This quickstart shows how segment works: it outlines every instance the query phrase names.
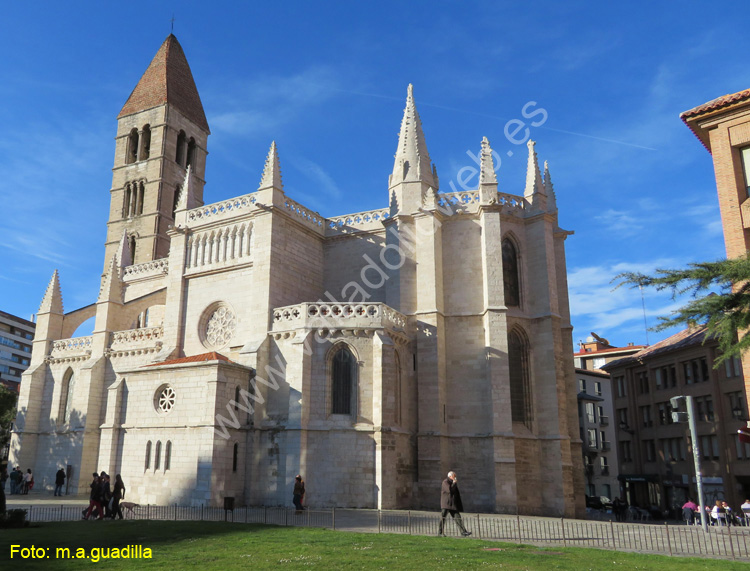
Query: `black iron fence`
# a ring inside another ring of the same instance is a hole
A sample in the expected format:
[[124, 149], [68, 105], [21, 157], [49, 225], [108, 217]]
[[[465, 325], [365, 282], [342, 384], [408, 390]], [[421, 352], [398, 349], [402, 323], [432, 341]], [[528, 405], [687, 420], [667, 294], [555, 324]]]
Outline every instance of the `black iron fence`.
[[[463, 523], [475, 538], [548, 546], [570, 546], [644, 552], [686, 556], [703, 556], [750, 560], [750, 527], [711, 527], [706, 531], [697, 526], [644, 523], [624, 523], [484, 514], [463, 514]], [[163, 506], [145, 505], [123, 510], [127, 519], [177, 521], [219, 521], [287, 526], [312, 527], [355, 531], [420, 535], [437, 535], [440, 521], [438, 513], [377, 510], [307, 509], [301, 512], [281, 507], [243, 507], [230, 510], [215, 507]], [[42, 522], [75, 521], [82, 518], [81, 506], [60, 505], [56, 506], [31, 506], [27, 508], [27, 520], [33, 523]], [[459, 537], [460, 530], [450, 516], [445, 521], [444, 534]]]

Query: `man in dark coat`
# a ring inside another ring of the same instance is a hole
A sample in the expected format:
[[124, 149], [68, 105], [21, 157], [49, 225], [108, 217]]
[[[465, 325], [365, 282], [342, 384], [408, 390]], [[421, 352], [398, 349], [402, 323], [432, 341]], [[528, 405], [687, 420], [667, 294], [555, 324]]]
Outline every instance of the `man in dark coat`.
[[62, 496], [62, 487], [64, 484], [66, 476], [65, 472], [61, 467], [56, 474], [55, 485], [55, 489], [54, 496]]
[[441, 494], [441, 518], [439, 526], [439, 536], [444, 536], [443, 531], [446, 517], [449, 512], [464, 537], [472, 534], [466, 530], [460, 513], [463, 509], [461, 498], [457, 483], [457, 475], [452, 471], [448, 473], [446, 480], [442, 481]]

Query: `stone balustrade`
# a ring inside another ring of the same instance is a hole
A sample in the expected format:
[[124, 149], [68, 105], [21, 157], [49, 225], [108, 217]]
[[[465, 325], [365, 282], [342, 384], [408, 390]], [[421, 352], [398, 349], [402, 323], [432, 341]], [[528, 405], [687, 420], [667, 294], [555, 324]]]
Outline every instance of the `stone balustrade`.
[[273, 309], [272, 331], [286, 331], [299, 328], [322, 329], [362, 329], [367, 330], [384, 328], [393, 331], [406, 332], [408, 325], [408, 318], [383, 303], [361, 303], [332, 302], [328, 303], [304, 303]]
[[52, 342], [52, 346], [50, 356], [54, 358], [79, 355], [90, 354], [93, 341], [93, 336], [82, 337], [57, 340]]
[[296, 217], [300, 219], [308, 226], [316, 230], [320, 231], [324, 229], [325, 220], [321, 215], [316, 212], [310, 210], [289, 198], [285, 196], [284, 203], [284, 208]]
[[210, 221], [225, 216], [229, 216], [243, 210], [247, 210], [255, 206], [257, 199], [257, 192], [199, 207], [188, 211], [187, 214], [187, 221], [191, 227], [193, 222]]
[[326, 230], [330, 234], [359, 232], [378, 229], [382, 228], [382, 222], [390, 216], [388, 208], [381, 208], [379, 209], [351, 214], [330, 218], [326, 220]]
[[125, 267], [123, 273], [123, 280], [127, 282], [138, 279], [164, 275], [168, 274], [169, 270], [168, 258], [163, 258]]
[[523, 197], [509, 194], [503, 193], [498, 192], [498, 203], [508, 208], [520, 210], [524, 210], [526, 206], [525, 200]]
[[163, 326], [142, 328], [113, 332], [111, 338], [111, 347], [118, 350], [148, 346], [154, 346], [157, 341], [163, 339]]
[[480, 194], [478, 190], [473, 191], [464, 191], [449, 193], [441, 193], [437, 195], [437, 202], [443, 212], [450, 214], [458, 212], [472, 212], [477, 211], [480, 201]]

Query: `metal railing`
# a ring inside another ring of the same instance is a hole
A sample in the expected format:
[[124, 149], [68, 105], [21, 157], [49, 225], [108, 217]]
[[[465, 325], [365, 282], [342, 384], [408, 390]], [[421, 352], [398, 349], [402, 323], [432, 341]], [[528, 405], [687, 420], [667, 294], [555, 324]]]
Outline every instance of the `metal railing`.
[[[693, 556], [714, 557], [750, 560], [750, 527], [710, 527], [707, 532], [697, 526], [644, 523], [626, 523], [488, 514], [463, 514], [464, 525], [477, 538], [547, 546], [556, 545]], [[282, 507], [243, 507], [232, 510], [203, 506], [164, 506], [144, 505], [125, 511], [125, 519], [175, 521], [220, 521], [288, 526], [420, 535], [437, 535], [440, 521], [439, 514], [423, 512], [376, 510], [306, 509], [301, 512]], [[27, 520], [33, 523], [80, 520], [82, 516], [81, 506], [31, 506], [27, 508]], [[460, 536], [460, 530], [449, 516], [444, 529], [445, 535]]]

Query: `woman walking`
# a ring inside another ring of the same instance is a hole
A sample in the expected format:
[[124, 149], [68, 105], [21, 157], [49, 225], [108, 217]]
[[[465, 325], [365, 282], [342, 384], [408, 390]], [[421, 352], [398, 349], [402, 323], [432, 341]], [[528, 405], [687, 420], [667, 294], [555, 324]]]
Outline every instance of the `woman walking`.
[[120, 474], [116, 475], [115, 483], [112, 495], [112, 501], [111, 518], [114, 520], [119, 514], [119, 519], [123, 519], [123, 513], [120, 506], [120, 501], [124, 498], [126, 490]]

